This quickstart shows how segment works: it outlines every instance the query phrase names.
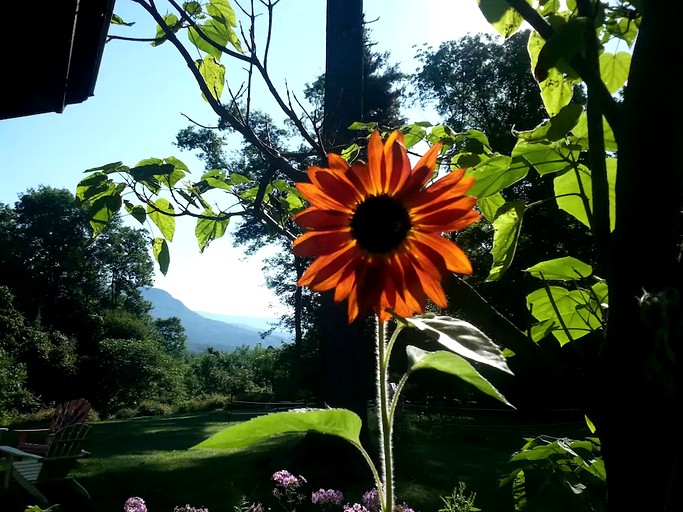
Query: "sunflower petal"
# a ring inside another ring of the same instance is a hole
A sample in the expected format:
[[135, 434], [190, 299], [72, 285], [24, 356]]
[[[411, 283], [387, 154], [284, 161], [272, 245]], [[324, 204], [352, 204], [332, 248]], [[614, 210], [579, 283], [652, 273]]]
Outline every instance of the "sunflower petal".
[[348, 213], [336, 211], [338, 210], [321, 209], [314, 207], [309, 208], [293, 216], [291, 219], [304, 229], [311, 230], [329, 230], [340, 229], [348, 226], [350, 217]]
[[337, 154], [329, 153], [328, 156], [328, 164], [329, 168], [335, 171], [340, 172], [345, 172], [349, 167], [348, 163], [344, 158]]
[[343, 246], [352, 241], [350, 230], [328, 230], [326, 231], [310, 231], [302, 235], [295, 240], [293, 246], [293, 253], [298, 256], [308, 257], [312, 257], [335, 253]]
[[411, 175], [410, 161], [407, 154], [404, 144], [397, 141], [391, 145], [388, 151], [385, 146], [385, 164], [388, 175], [385, 189], [388, 195], [395, 196], [401, 190], [405, 183]]
[[463, 178], [464, 170], [455, 171], [438, 180], [427, 188], [412, 195], [405, 201], [406, 206], [412, 210], [417, 211], [430, 206], [430, 205], [455, 199], [464, 196], [474, 183], [474, 177]]
[[322, 209], [336, 210], [351, 213], [352, 209], [348, 206], [340, 203], [331, 197], [312, 183], [303, 183], [301, 182], [296, 184], [296, 188], [307, 201], [312, 205]]
[[346, 268], [351, 259], [349, 257], [349, 252], [354, 248], [350, 243], [348, 247], [339, 250], [334, 253], [318, 257], [309, 267], [300, 278], [297, 284], [303, 286], [308, 286], [320, 291], [318, 284], [323, 282], [333, 275]]
[[481, 215], [473, 208], [476, 202], [475, 198], [466, 197], [436, 208], [431, 208], [426, 212], [421, 212], [411, 216], [411, 222], [414, 228], [419, 231], [444, 232], [458, 231], [480, 219]]
[[331, 170], [322, 168], [312, 168], [309, 172], [309, 176], [314, 185], [325, 192], [331, 198], [340, 204], [352, 207], [362, 199], [361, 195], [354, 185], [349, 181], [346, 175], [346, 169], [342, 172], [336, 173]]
[[468, 275], [472, 273], [472, 266], [464, 252], [455, 244], [449, 240], [439, 235], [430, 233], [415, 233], [415, 238], [416, 242], [424, 244], [422, 250], [425, 251], [424, 245], [429, 248], [441, 257], [446, 269], [456, 273]]
[[368, 167], [370, 180], [372, 184], [370, 192], [371, 194], [378, 195], [382, 192], [383, 154], [383, 147], [379, 132], [375, 131], [371, 135], [367, 149], [368, 157]]
[[340, 302], [349, 296], [356, 283], [356, 271], [354, 266], [350, 266], [345, 269], [340, 278], [339, 282], [335, 288], [334, 297], [335, 302]]
[[348, 298], [348, 305], [347, 312], [349, 320], [349, 323], [351, 323], [359, 316], [360, 312], [359, 306], [357, 298], [357, 284], [358, 283], [354, 282], [349, 293]]
[[374, 193], [374, 186], [370, 175], [370, 171], [368, 166], [365, 162], [355, 161], [349, 169], [346, 174], [350, 182], [352, 182], [358, 191], [365, 197]]

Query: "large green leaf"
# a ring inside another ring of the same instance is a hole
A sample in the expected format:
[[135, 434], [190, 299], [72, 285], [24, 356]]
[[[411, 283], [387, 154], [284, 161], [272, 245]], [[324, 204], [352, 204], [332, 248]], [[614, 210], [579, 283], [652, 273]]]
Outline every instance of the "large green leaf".
[[513, 35], [519, 28], [524, 21], [521, 15], [505, 0], [477, 0], [481, 11], [487, 20], [498, 32], [501, 35], [507, 39]]
[[567, 170], [572, 167], [579, 157], [579, 152], [572, 147], [567, 145], [564, 141], [552, 142], [527, 142], [523, 140], [519, 140], [516, 144], [512, 152], [512, 157], [522, 157], [528, 161], [537, 171], [541, 175]]
[[[585, 112], [580, 116], [578, 121], [572, 132], [576, 139], [576, 143], [579, 144], [585, 148], [589, 148], [588, 137], [587, 117]], [[609, 151], [616, 151], [618, 148], [613, 131], [605, 118], [603, 116], [603, 129], [605, 149]]]
[[490, 196], [494, 194], [524, 178], [527, 174], [529, 169], [528, 163], [522, 159], [516, 159], [503, 155], [498, 155], [489, 159], [466, 172], [466, 176], [471, 176], [475, 177], [475, 182], [467, 194], [479, 198]]
[[[201, 60], [196, 61], [197, 67], [214, 99], [219, 100], [223, 91], [225, 80], [225, 67], [217, 61], [213, 55], [207, 55]], [[204, 99], [208, 101], [205, 95], [203, 94]]]
[[169, 201], [163, 198], [159, 198], [155, 201], [151, 201], [147, 208], [148, 219], [149, 217], [159, 229], [164, 238], [169, 241], [172, 241], [174, 236], [175, 226], [174, 208]]
[[[550, 320], [556, 323], [557, 328], [552, 332], [562, 346], [571, 340], [562, 328], [562, 322], [567, 329], [571, 338], [575, 340], [601, 327], [601, 315], [593, 309], [591, 294], [585, 290], [574, 290], [570, 291], [562, 287], [556, 286], [549, 286], [547, 290], [542, 288], [533, 292], [527, 296], [527, 307], [535, 318], [540, 321]], [[555, 311], [555, 307], [559, 313], [559, 318]]]
[[127, 212], [141, 224], [144, 224], [147, 214], [145, 208], [141, 205], [136, 205], [127, 200], [124, 200], [124, 205]]
[[101, 171], [97, 171], [80, 181], [77, 187], [76, 196], [82, 203], [86, 209], [89, 217], [89, 222], [93, 230], [93, 236], [96, 237], [105, 229], [111, 219], [119, 212], [122, 205], [122, 194], [125, 188], [125, 183], [118, 184], [111, 180], [105, 172]]
[[436, 341], [448, 349], [468, 359], [494, 367], [511, 374], [501, 350], [488, 336], [471, 324], [462, 320], [444, 316], [424, 315], [406, 319], [407, 323], [417, 328], [430, 338]]
[[573, 85], [575, 81], [567, 78], [555, 68], [551, 68], [548, 73], [548, 78], [540, 83], [542, 99], [548, 115], [553, 116], [557, 114], [560, 110], [569, 104], [573, 96]]
[[612, 93], [616, 93], [626, 83], [629, 72], [631, 60], [631, 55], [626, 52], [619, 52], [615, 54], [607, 52], [604, 52], [599, 58], [601, 76], [608, 89]]
[[573, 70], [568, 69], [568, 64], [575, 55], [582, 53], [588, 33], [590, 29], [590, 20], [582, 17], [574, 17], [569, 19], [566, 23], [560, 23], [555, 29], [551, 37], [542, 46], [539, 51], [536, 63], [533, 69], [535, 78], [541, 83], [550, 77], [549, 72], [552, 68], [567, 71], [573, 74]]
[[161, 159], [157, 158], [149, 158], [140, 161], [132, 168], [128, 172], [135, 181], [143, 185], [155, 195], [161, 190], [161, 184], [158, 178], [162, 177], [166, 181], [166, 177], [172, 175], [175, 169], [172, 164], [166, 163]]
[[234, 11], [227, 0], [210, 0], [206, 6], [207, 13], [212, 17], [230, 27], [235, 27], [237, 23], [236, 15]]
[[170, 254], [169, 250], [168, 245], [165, 239], [161, 238], [155, 238], [152, 243], [154, 257], [158, 264], [161, 271], [163, 275], [166, 275], [170, 264]]
[[198, 49], [213, 57], [219, 62], [223, 52], [200, 35], [199, 31], [210, 40], [220, 47], [225, 47], [228, 41], [229, 36], [223, 25], [218, 21], [211, 19], [198, 26], [198, 30], [193, 27], [188, 28], [188, 38]]
[[[573, 84], [578, 80], [568, 75], [561, 71], [556, 67], [551, 67], [548, 69], [543, 68], [543, 78], [540, 82], [541, 94], [544, 105], [550, 117], [552, 117], [560, 113], [562, 109], [570, 103], [573, 95]], [[539, 66], [539, 61], [541, 53], [546, 43], [544, 39], [536, 32], [532, 32], [528, 42], [528, 49], [530, 56], [532, 69], [536, 70]]]
[[580, 165], [575, 168], [561, 175], [557, 176], [554, 180], [554, 190], [558, 207], [570, 214], [589, 228], [591, 227], [586, 205], [588, 205], [588, 210], [591, 210], [592, 198], [592, 185], [590, 171], [585, 165]]
[[202, 175], [201, 180], [211, 187], [225, 190], [232, 191], [233, 189], [232, 185], [228, 181], [228, 177], [226, 172], [218, 170], [212, 170]]
[[467, 382], [486, 394], [514, 408], [500, 392], [471, 365], [467, 360], [452, 352], [442, 351], [429, 352], [410, 345], [406, 347], [409, 364], [408, 372], [411, 373], [418, 370], [427, 369], [435, 370], [455, 376]]
[[252, 419], [227, 428], [195, 446], [191, 449], [235, 449], [244, 448], [270, 439], [275, 436], [300, 433], [315, 432], [340, 437], [355, 445], [360, 447], [360, 432], [362, 424], [361, 419], [353, 412], [342, 409], [310, 409], [308, 410], [283, 412], [270, 414]]
[[555, 320], [545, 320], [543, 321], [531, 326], [529, 334], [533, 341], [537, 342], [543, 339], [552, 333], [553, 330], [560, 328]]
[[[569, 213], [581, 222], [590, 228], [589, 217], [582, 197], [586, 198], [590, 210], [592, 211], [593, 205], [592, 181], [590, 170], [582, 164], [573, 169], [559, 176], [554, 179], [554, 188], [557, 203], [559, 208]], [[608, 194], [610, 221], [610, 230], [614, 230], [616, 215], [616, 182], [617, 158], [606, 158], [606, 168], [608, 184]]]
[[526, 142], [534, 142], [557, 141], [565, 137], [575, 126], [583, 110], [583, 106], [575, 103], [570, 103], [561, 109], [559, 113], [541, 124], [532, 130], [518, 132], [514, 132], [518, 138]]
[[423, 140], [426, 136], [427, 132], [425, 128], [419, 124], [412, 124], [401, 127], [400, 131], [404, 135], [406, 148], [410, 148]]
[[102, 171], [107, 174], [128, 170], [128, 167], [125, 166], [119, 161], [88, 169], [83, 173], [91, 173], [95, 171]]
[[493, 222], [494, 234], [493, 246], [491, 252], [493, 259], [492, 267], [486, 281], [497, 281], [509, 267], [513, 261], [521, 228], [523, 216], [525, 211], [525, 205], [523, 201], [519, 200], [506, 203], [497, 210], [496, 217]]
[[119, 213], [122, 205], [122, 195], [125, 185], [121, 183], [113, 188], [111, 194], [101, 196], [91, 202], [89, 206], [89, 220], [90, 224], [93, 229], [93, 236], [98, 236], [106, 227], [112, 218]]
[[[181, 27], [180, 20], [176, 15], [172, 14], [167, 14], [162, 17], [164, 22], [168, 27], [171, 33], [176, 33]], [[157, 25], [155, 37], [156, 41], [152, 42], [152, 46], [158, 46], [164, 43], [167, 39], [167, 35], [165, 30], [159, 25]]]
[[227, 37], [227, 39], [238, 52], [242, 53], [241, 43], [233, 28], [237, 26], [236, 16], [234, 11], [227, 0], [210, 0], [206, 7], [208, 14], [217, 22], [221, 24]]
[[573, 257], [563, 257], [550, 260], [546, 260], [524, 270], [535, 277], [547, 280], [557, 280], [562, 281], [575, 280], [587, 277], [592, 274], [592, 267], [589, 265]]
[[[621, 17], [617, 17], [606, 20], [605, 26], [607, 34], [621, 39], [627, 42], [628, 46], [631, 47], [635, 41], [639, 28], [640, 18], [632, 19], [627, 16]], [[632, 2], [635, 6], [636, 1]]]
[[[229, 219], [203, 218], [198, 218], [195, 230], [195, 235], [199, 245], [200, 253], [203, 253], [204, 249], [210, 244], [210, 242], [223, 236], [224, 235], [229, 224]], [[204, 211], [202, 215], [206, 217], [215, 217], [214, 212], [209, 208]]]
[[115, 182], [109, 178], [105, 172], [94, 172], [94, 173], [81, 180], [77, 185], [76, 196], [81, 201], [86, 203], [94, 200], [101, 196], [110, 194], [115, 188]]
[[482, 198], [477, 199], [477, 206], [489, 222], [493, 222], [497, 216], [498, 209], [505, 204], [505, 200], [499, 192], [495, 194]]
[[183, 3], [182, 6], [185, 11], [192, 17], [198, 17], [202, 15], [202, 8], [201, 4], [197, 1], [192, 0]]
[[601, 280], [591, 286], [591, 288], [599, 304], [603, 308], [607, 306], [609, 302], [608, 287], [606, 281]]

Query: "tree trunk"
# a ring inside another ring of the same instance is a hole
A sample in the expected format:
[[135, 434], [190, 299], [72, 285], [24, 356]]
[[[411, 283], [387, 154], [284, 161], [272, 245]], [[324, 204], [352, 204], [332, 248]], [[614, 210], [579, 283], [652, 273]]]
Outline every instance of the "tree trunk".
[[[362, 110], [363, 56], [363, 0], [327, 0], [327, 38], [324, 107], [323, 138], [327, 148], [339, 148], [349, 143], [353, 135], [347, 128], [352, 122], [361, 120]], [[328, 328], [322, 350], [325, 383], [324, 388], [325, 400], [328, 405], [347, 408], [357, 413], [362, 419], [366, 420], [366, 405], [371, 387], [372, 366], [368, 362], [368, 351], [374, 346], [372, 340], [368, 340], [361, 319], [349, 326], [345, 304], [334, 304], [332, 291], [323, 296]]]
[[355, 121], [361, 121], [362, 112], [363, 70], [363, 0], [327, 0], [326, 59], [324, 105], [323, 138], [327, 147], [337, 147], [348, 143], [354, 134], [346, 129]]
[[643, 17], [634, 51], [624, 103], [624, 121], [614, 130], [619, 146], [617, 181], [616, 227], [612, 235], [608, 279], [610, 299], [607, 338], [601, 355], [602, 385], [599, 389], [595, 420], [602, 443], [608, 481], [608, 510], [613, 511], [634, 510], [667, 511], [681, 510], [681, 434], [683, 430], [680, 418], [681, 383], [680, 371], [675, 371], [676, 359], [680, 362], [683, 331], [683, 309], [681, 305], [681, 208], [683, 204], [683, 165], [676, 155], [683, 141], [683, 97], [672, 79], [678, 60], [674, 49], [680, 49], [679, 24], [683, 16], [683, 4], [674, 1], [650, 0], [642, 3]]

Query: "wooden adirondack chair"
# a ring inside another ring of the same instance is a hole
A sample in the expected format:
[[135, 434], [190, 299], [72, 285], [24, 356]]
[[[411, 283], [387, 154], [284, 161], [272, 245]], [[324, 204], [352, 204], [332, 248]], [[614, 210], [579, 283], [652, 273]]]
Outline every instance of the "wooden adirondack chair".
[[70, 482], [76, 489], [80, 493], [89, 499], [89, 493], [69, 474], [79, 459], [86, 457], [91, 454], [82, 448], [91, 428], [83, 423], [68, 426], [54, 433], [46, 455], [42, 456], [26, 452], [10, 446], [0, 446], [0, 453], [7, 458], [3, 487], [6, 491], [13, 479], [38, 501], [38, 505], [44, 508], [49, 506], [49, 501], [37, 486], [50, 482]]
[[[68, 401], [56, 406], [50, 427], [41, 429], [24, 429], [14, 430], [17, 435], [17, 443], [16, 448], [25, 452], [41, 455], [45, 455], [47, 452], [54, 435], [57, 431], [67, 426], [75, 424], [83, 423], [86, 419], [91, 409], [90, 403], [86, 400], [81, 398]], [[40, 442], [34, 439], [29, 442], [29, 436], [36, 437], [40, 434]]]

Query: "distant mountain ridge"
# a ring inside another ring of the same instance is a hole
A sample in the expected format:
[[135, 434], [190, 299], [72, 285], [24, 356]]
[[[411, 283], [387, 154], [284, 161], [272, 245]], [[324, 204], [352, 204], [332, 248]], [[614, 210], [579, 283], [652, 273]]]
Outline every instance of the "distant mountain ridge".
[[[258, 344], [277, 347], [288, 340], [285, 333], [275, 333], [261, 340], [260, 332], [267, 330], [269, 321], [276, 321], [276, 319], [261, 318], [255, 319], [247, 317], [205, 314], [215, 318], [209, 318], [189, 309], [180, 301], [164, 290], [153, 288], [142, 289], [142, 296], [154, 306], [150, 314], [155, 318], [161, 318], [178, 317], [185, 328], [188, 341], [188, 351], [193, 352], [200, 352], [209, 346], [222, 351], [231, 351], [240, 346], [246, 345], [252, 347]], [[223, 321], [222, 317], [234, 320], [230, 322]]]

